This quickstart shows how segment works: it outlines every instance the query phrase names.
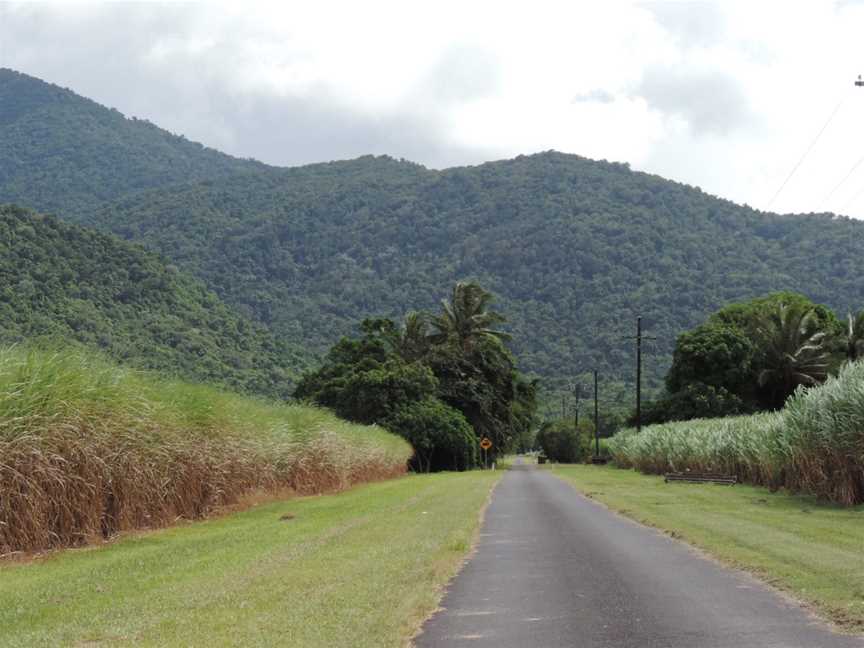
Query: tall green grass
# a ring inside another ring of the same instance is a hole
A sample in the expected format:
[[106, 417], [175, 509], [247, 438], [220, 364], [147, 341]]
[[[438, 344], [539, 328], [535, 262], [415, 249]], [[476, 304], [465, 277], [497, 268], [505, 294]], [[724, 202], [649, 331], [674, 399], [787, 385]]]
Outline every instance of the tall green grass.
[[831, 501], [847, 505], [864, 503], [864, 360], [848, 365], [823, 385], [809, 390], [799, 389], [781, 411], [750, 416], [688, 421], [649, 426], [639, 434], [630, 428], [610, 439], [609, 448], [616, 465], [653, 473], [676, 471], [719, 472], [735, 474], [742, 480], [761, 485], [814, 494]]
[[195, 519], [253, 494], [289, 491], [306, 494], [337, 490], [360, 482], [402, 475], [413, 450], [405, 441], [374, 426], [359, 426], [342, 421], [326, 411], [310, 407], [272, 402], [229, 393], [207, 386], [168, 381], [120, 367], [82, 351], [51, 351], [8, 348], [0, 350], [0, 554], [78, 545], [125, 530], [166, 525], [180, 518]]

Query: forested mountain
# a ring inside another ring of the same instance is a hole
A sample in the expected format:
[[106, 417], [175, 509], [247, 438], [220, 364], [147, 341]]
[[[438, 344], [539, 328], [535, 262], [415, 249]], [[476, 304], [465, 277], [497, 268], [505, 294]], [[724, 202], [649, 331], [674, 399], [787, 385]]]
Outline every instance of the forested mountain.
[[634, 334], [636, 314], [644, 315], [647, 333], [657, 337], [655, 357], [647, 357], [648, 376], [660, 377], [675, 337], [725, 302], [784, 289], [797, 290], [842, 312], [864, 304], [864, 290], [857, 262], [864, 254], [864, 223], [827, 216], [782, 216], [765, 214], [708, 196], [699, 190], [612, 164], [552, 152], [511, 160], [437, 172], [389, 158], [368, 158], [248, 176], [136, 196], [96, 211], [91, 223], [152, 247], [204, 279], [229, 303], [237, 304], [290, 339], [307, 341], [314, 350], [323, 349], [364, 315], [379, 313], [389, 315], [437, 305], [445, 287], [462, 278], [473, 278], [500, 296], [499, 310], [508, 315], [523, 367], [542, 375], [564, 377], [598, 368], [608, 376], [631, 376], [634, 344], [623, 337]]
[[40, 211], [71, 213], [85, 211], [97, 203], [128, 193], [175, 183], [214, 178], [245, 171], [258, 171], [265, 168], [263, 164], [237, 159], [174, 135], [144, 120], [128, 119], [116, 110], [109, 109], [70, 91], [11, 70], [0, 68], [0, 202], [24, 204]]
[[[646, 376], [658, 386], [677, 334], [697, 324], [724, 303], [782, 290], [795, 290], [842, 313], [864, 306], [864, 291], [858, 261], [864, 254], [864, 223], [827, 214], [802, 216], [767, 214], [708, 195], [698, 189], [635, 171], [624, 165], [550, 152], [471, 167], [435, 171], [407, 162], [381, 156], [287, 169], [264, 167], [223, 176], [199, 180], [213, 170], [219, 154], [201, 149], [186, 159], [195, 172], [155, 165], [177, 182], [151, 190], [103, 192], [108, 199], [97, 209], [81, 209], [61, 190], [55, 199], [59, 216], [102, 228], [146, 245], [202, 279], [226, 301], [269, 326], [281, 339], [302, 344], [319, 355], [367, 315], [398, 316], [410, 309], [433, 309], [457, 279], [474, 279], [500, 297], [495, 308], [509, 317], [521, 367], [548, 378], [547, 388], [597, 368], [604, 379], [632, 379], [634, 352], [635, 317], [643, 314], [647, 334], [657, 337], [646, 354]], [[40, 133], [42, 153], [63, 161], [72, 155], [63, 143], [64, 130], [22, 117], [14, 123]], [[8, 182], [0, 182], [0, 200], [39, 205], [50, 187], [20, 183], [11, 194]], [[109, 112], [93, 119], [120, 123], [163, 143], [165, 133]], [[125, 150], [127, 166], [146, 163], [153, 142]], [[77, 187], [79, 181], [58, 162], [58, 187]], [[9, 177], [8, 162], [0, 155], [0, 178]], [[109, 173], [107, 163], [94, 166], [93, 174]]]
[[88, 347], [99, 349], [131, 366], [157, 370], [188, 379], [227, 385], [236, 389], [275, 396], [286, 396], [292, 388], [292, 373], [285, 368], [302, 364], [263, 327], [240, 316], [198, 282], [172, 266], [166, 266], [156, 255], [109, 235], [72, 225], [16, 207], [0, 206], [0, 343], [7, 344], [41, 338], [51, 340], [74, 340]]

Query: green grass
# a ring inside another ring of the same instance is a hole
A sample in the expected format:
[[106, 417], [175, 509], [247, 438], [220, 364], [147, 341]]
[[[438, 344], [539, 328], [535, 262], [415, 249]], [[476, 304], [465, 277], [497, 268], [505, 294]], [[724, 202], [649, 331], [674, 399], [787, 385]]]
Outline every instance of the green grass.
[[[360, 487], [335, 495], [309, 497], [263, 505], [231, 516], [128, 537], [105, 547], [58, 552], [48, 559], [29, 563], [0, 563], [0, 646], [213, 646], [382, 647], [403, 645], [437, 605], [441, 590], [470, 548], [478, 528], [479, 512], [502, 471], [477, 471], [405, 477]], [[279, 519], [289, 513], [294, 519]]]
[[555, 474], [573, 483], [579, 491], [638, 521], [664, 530], [728, 564], [750, 571], [812, 606], [825, 617], [845, 628], [858, 631], [864, 630], [864, 506], [844, 507], [819, 502], [815, 497], [773, 493], [763, 488], [742, 485], [728, 486], [705, 484], [664, 483], [663, 478], [610, 467], [555, 465], [549, 468]]

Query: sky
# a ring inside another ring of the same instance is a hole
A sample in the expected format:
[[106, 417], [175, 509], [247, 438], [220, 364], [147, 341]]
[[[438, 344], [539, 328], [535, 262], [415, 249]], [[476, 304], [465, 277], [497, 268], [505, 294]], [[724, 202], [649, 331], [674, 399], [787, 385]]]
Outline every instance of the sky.
[[377, 1], [284, 0], [278, 3], [16, 3], [0, 2], [0, 67], [9, 67], [71, 89], [98, 102], [234, 155], [286, 166], [383, 153], [437, 168], [467, 165], [552, 149], [588, 157], [630, 163], [631, 167], [699, 187], [712, 194], [762, 209], [784, 212], [831, 211], [864, 219], [864, 89], [853, 82], [864, 70], [864, 1], [624, 2], [609, 1], [519, 2], [473, 0]]

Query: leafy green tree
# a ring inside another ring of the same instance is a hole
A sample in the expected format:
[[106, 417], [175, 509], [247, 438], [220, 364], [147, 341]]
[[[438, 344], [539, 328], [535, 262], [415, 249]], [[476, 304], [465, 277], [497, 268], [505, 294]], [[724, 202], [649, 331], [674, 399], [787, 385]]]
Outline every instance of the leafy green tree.
[[827, 378], [831, 358], [826, 339], [827, 333], [820, 325], [818, 315], [813, 309], [801, 304], [790, 305], [782, 304], [765, 321], [759, 334], [765, 350], [764, 364], [758, 375], [758, 384], [770, 394], [770, 405], [780, 408], [798, 386], [811, 386], [819, 384]]
[[[331, 408], [340, 416], [363, 423], [381, 423], [417, 441], [417, 467], [421, 469], [466, 465], [465, 461], [474, 461], [476, 454], [457, 452], [462, 426], [456, 424], [447, 412], [453, 409], [468, 424], [476, 444], [482, 436], [493, 440], [493, 456], [516, 445], [519, 435], [527, 434], [533, 426], [537, 403], [537, 382], [525, 379], [517, 371], [513, 357], [505, 345], [506, 335], [489, 327], [494, 323], [504, 323], [504, 316], [487, 310], [492, 296], [476, 284], [459, 283], [453, 292], [453, 300], [444, 304], [442, 314], [432, 318], [434, 330], [430, 331], [428, 315], [414, 312], [408, 313], [400, 327], [388, 318], [368, 318], [362, 322], [360, 338], [343, 338], [329, 351], [320, 369], [304, 374], [294, 395]], [[436, 416], [450, 422], [436, 433], [432, 421]]]
[[744, 302], [729, 304], [710, 316], [707, 322], [679, 336], [673, 356], [673, 363], [666, 377], [666, 392], [644, 409], [643, 422], [657, 422], [732, 415], [780, 407], [797, 385], [820, 383], [829, 372], [837, 368], [848, 347], [848, 335], [844, 338], [842, 325], [831, 310], [797, 293], [779, 292]]
[[460, 348], [447, 345], [434, 345], [428, 358], [428, 364], [439, 381], [438, 395], [441, 400], [463, 413], [472, 426], [479, 438], [488, 437], [494, 442], [493, 454], [508, 447], [514, 433], [511, 408], [515, 395], [513, 366], [508, 355], [497, 350], [487, 354], [482, 347], [475, 347], [467, 354]]
[[416, 451], [411, 465], [418, 473], [441, 470], [464, 470], [474, 467], [477, 463], [477, 439], [471, 426], [460, 412], [431, 396], [421, 400], [401, 404], [393, 409], [387, 416], [379, 421], [381, 425], [408, 440]]
[[323, 365], [316, 371], [304, 374], [294, 394], [296, 398], [315, 402], [331, 409], [340, 416], [349, 420], [367, 424], [379, 422], [405, 404], [417, 402], [435, 394], [439, 383], [430, 369], [419, 362], [407, 363], [392, 351], [397, 330], [392, 321], [382, 318], [364, 320], [361, 326], [363, 336], [359, 339], [342, 338], [329, 352]]
[[[679, 420], [687, 420], [699, 418], [715, 418], [743, 414], [753, 410], [737, 395], [730, 392], [725, 388], [696, 381], [684, 385], [681, 389], [671, 394], [667, 394], [643, 407], [641, 420], [644, 425]], [[629, 424], [635, 424], [635, 420], [631, 417]]]
[[758, 336], [759, 332], [763, 327], [765, 318], [774, 314], [781, 305], [804, 308], [813, 312], [813, 316], [820, 328], [832, 335], [842, 332], [842, 327], [834, 312], [826, 306], [814, 303], [811, 299], [802, 294], [790, 291], [781, 291], [744, 301], [731, 303], [724, 306], [709, 317], [709, 322], [733, 325], [752, 339]]
[[752, 374], [755, 349], [753, 341], [735, 325], [711, 321], [679, 335], [673, 355], [673, 362], [666, 378], [666, 388], [671, 393], [679, 392], [688, 386], [697, 383], [714, 387], [732, 393], [743, 393], [752, 388]]
[[564, 420], [548, 421], [543, 423], [537, 433], [536, 442], [545, 455], [552, 461], [563, 463], [576, 463], [584, 460], [590, 455], [590, 439], [584, 435], [580, 435], [574, 427], [572, 421]]

